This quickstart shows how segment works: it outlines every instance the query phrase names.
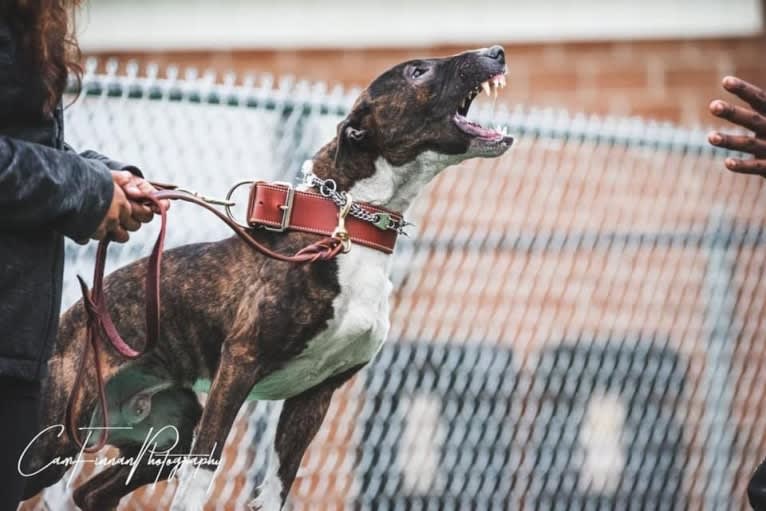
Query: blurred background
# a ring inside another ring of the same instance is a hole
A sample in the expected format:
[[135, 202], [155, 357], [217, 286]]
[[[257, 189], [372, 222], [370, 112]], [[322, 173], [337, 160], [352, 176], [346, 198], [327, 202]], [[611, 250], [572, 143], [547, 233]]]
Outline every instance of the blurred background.
[[[79, 18], [82, 46], [89, 63], [81, 95], [66, 112], [68, 142], [138, 164], [151, 179], [178, 183], [216, 197], [242, 178], [299, 180], [300, 164], [330, 138], [362, 86], [390, 66], [408, 58], [447, 54], [496, 43], [504, 44], [509, 67], [508, 87], [496, 101], [478, 100], [468, 116], [507, 127], [518, 140], [502, 159], [469, 161], [440, 175], [407, 215], [417, 224], [398, 246], [394, 259], [391, 334], [379, 357], [338, 393], [323, 427], [308, 452], [289, 498], [288, 509], [701, 510], [744, 509], [747, 479], [766, 453], [764, 402], [766, 355], [766, 191], [761, 178], [733, 175], [723, 168], [725, 153], [706, 144], [707, 104], [720, 95], [720, 78], [731, 73], [766, 87], [763, 2], [755, 0], [687, 0], [387, 1], [90, 0]], [[248, 403], [243, 407], [227, 446], [225, 464], [207, 509], [243, 510], [263, 476], [280, 403]], [[221, 238], [230, 234], [210, 216], [178, 204], [170, 214], [169, 245]], [[68, 246], [65, 307], [78, 297], [75, 274], [91, 274], [94, 247]], [[175, 482], [150, 487], [121, 502], [121, 509], [167, 509]], [[112, 269], [147, 254], [155, 232], [147, 228], [124, 247], [110, 249]], [[60, 484], [46, 493], [48, 509], [71, 509], [70, 489]]]
[[253, 70], [353, 86], [363, 86], [387, 67], [410, 58], [448, 54], [497, 43], [505, 45], [509, 65], [510, 101], [598, 114], [633, 115], [688, 124], [711, 122], [705, 107], [719, 92], [720, 78], [730, 73], [758, 83], [766, 82], [762, 0], [579, 0], [500, 1], [424, 0], [417, 1], [291, 0], [282, 2], [229, 0], [91, 0], [81, 18], [81, 40], [85, 54], [210, 69], [221, 73], [232, 70], [242, 75]]

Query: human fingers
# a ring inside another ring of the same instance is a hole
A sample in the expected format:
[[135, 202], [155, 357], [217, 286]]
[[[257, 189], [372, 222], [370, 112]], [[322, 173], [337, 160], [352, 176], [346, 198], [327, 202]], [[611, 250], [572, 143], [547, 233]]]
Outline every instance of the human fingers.
[[744, 135], [734, 135], [717, 132], [713, 132], [708, 135], [708, 141], [713, 145], [731, 150], [752, 154], [757, 157], [762, 157], [766, 156], [766, 140], [757, 137]]
[[723, 79], [722, 84], [725, 89], [749, 104], [758, 112], [762, 114], [766, 114], [766, 93], [760, 88], [746, 81], [736, 77], [728, 76]]
[[133, 218], [139, 222], [144, 223], [150, 222], [153, 218], [155, 213], [151, 205], [146, 203], [135, 202], [131, 201], [132, 213]]
[[709, 108], [711, 112], [715, 116], [729, 121], [753, 132], [757, 134], [762, 134], [766, 133], [766, 116], [760, 114], [751, 109], [737, 106], [721, 100], [715, 100], [710, 103]]
[[766, 159], [752, 159], [746, 160], [735, 158], [727, 158], [725, 161], [725, 166], [730, 170], [737, 173], [753, 175], [759, 175], [766, 178]]

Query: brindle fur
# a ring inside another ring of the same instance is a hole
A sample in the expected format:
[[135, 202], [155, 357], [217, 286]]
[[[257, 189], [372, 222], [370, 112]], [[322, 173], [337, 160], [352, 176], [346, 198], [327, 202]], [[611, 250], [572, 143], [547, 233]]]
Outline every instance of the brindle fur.
[[[168, 392], [188, 393], [192, 383], [201, 378], [212, 378], [211, 390], [202, 413], [193, 399], [175, 423], [183, 437], [174, 451], [187, 454], [192, 448], [192, 431], [198, 426], [192, 452], [219, 455], [239, 409], [256, 383], [302, 352], [309, 341], [325, 329], [333, 315], [333, 301], [340, 292], [337, 261], [295, 264], [276, 261], [252, 250], [235, 237], [218, 242], [187, 245], [166, 252], [162, 268], [161, 338], [154, 350], [133, 361], [126, 361], [109, 345], [102, 350], [101, 368], [106, 380], [130, 365], [139, 365], [174, 385]], [[487, 58], [487, 49], [446, 58], [402, 63], [383, 74], [364, 91], [339, 129], [339, 135], [314, 155], [314, 171], [319, 177], [335, 179], [342, 191], [375, 174], [377, 158], [382, 157], [392, 165], [409, 163], [426, 150], [451, 155], [466, 154], [472, 140], [444, 119], [452, 115], [466, 93], [499, 70], [497, 57]], [[350, 378], [361, 366], [332, 377], [315, 387], [285, 401], [279, 421], [275, 442], [283, 503], [305, 450], [324, 419], [334, 390]], [[57, 346], [49, 363], [49, 376], [45, 383], [41, 425], [64, 424], [64, 413], [82, 352], [86, 317], [81, 300], [62, 316]], [[144, 335], [144, 289], [145, 261], [138, 261], [109, 275], [105, 288], [109, 308], [119, 332], [135, 346]], [[75, 502], [84, 510], [114, 509], [125, 494], [157, 479], [157, 468], [143, 465], [136, 470], [130, 485], [125, 486], [127, 467], [112, 467], [88, 481], [75, 492]], [[37, 469], [56, 456], [71, 456], [78, 451], [66, 435], [45, 435], [25, 461], [27, 470]], [[313, 234], [257, 232], [258, 238], [280, 253], [291, 254], [317, 240]], [[87, 426], [96, 403], [95, 368], [88, 363], [77, 406], [80, 426]], [[29, 481], [26, 495], [31, 496], [63, 477], [63, 469], [49, 468]], [[426, 63], [435, 77], [415, 88], [405, 76], [409, 67]], [[117, 443], [123, 456], [134, 454], [138, 445]], [[348, 140], [347, 128], [351, 127], [364, 135], [363, 139]], [[168, 477], [167, 469], [159, 479]]]

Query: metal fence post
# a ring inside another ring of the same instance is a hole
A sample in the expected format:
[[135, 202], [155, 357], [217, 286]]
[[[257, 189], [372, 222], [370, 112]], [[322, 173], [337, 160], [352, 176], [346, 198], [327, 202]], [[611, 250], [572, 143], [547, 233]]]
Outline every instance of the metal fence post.
[[728, 508], [728, 497], [734, 484], [728, 470], [731, 461], [734, 433], [728, 421], [732, 412], [733, 390], [730, 378], [734, 337], [731, 330], [734, 319], [736, 292], [733, 286], [733, 279], [736, 253], [731, 244], [733, 226], [721, 209], [717, 208], [710, 216], [706, 244], [708, 259], [704, 281], [704, 291], [707, 296], [705, 329], [708, 333], [706, 338], [705, 363], [701, 384], [706, 391], [703, 400], [705, 404], [702, 421], [702, 428], [705, 435], [704, 466], [706, 470], [708, 483], [705, 487], [704, 496], [705, 508], [711, 511]]

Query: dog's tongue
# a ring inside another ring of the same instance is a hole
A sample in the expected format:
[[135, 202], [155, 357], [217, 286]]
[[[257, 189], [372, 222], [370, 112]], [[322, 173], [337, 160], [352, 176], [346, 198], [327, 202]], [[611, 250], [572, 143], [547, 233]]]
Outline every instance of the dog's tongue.
[[485, 128], [478, 124], [473, 122], [458, 114], [455, 116], [455, 120], [466, 133], [485, 139], [494, 140], [499, 140], [504, 137], [503, 133], [493, 129]]

